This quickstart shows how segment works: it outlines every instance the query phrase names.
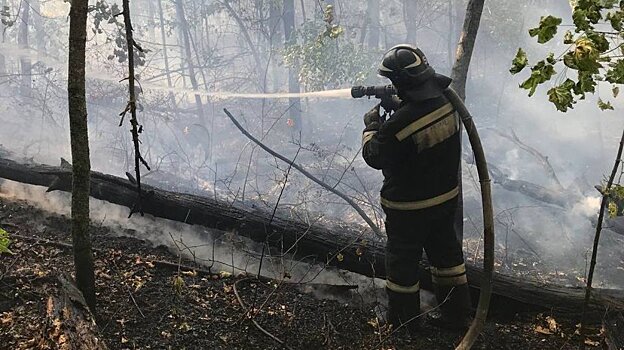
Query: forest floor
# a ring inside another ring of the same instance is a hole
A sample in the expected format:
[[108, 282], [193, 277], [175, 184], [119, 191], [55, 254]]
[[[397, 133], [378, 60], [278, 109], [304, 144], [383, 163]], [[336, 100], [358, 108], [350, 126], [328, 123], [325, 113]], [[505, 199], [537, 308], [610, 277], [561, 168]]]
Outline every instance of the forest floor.
[[[444, 331], [425, 325], [417, 335], [410, 336], [399, 330], [393, 333], [377, 327], [372, 306], [365, 303], [349, 302], [319, 298], [294, 285], [220, 273], [211, 274], [178, 266], [192, 266], [192, 262], [182, 260], [163, 246], [155, 247], [141, 239], [110, 234], [112, 228], [94, 225], [91, 230], [95, 252], [97, 293], [97, 322], [100, 334], [110, 349], [427, 349], [452, 349], [461, 339], [462, 334]], [[44, 312], [47, 295], [53, 292], [40, 281], [58, 274], [72, 274], [70, 220], [66, 217], [41, 210], [25, 202], [0, 198], [0, 226], [10, 234], [12, 254], [0, 255], [0, 349], [23, 349], [36, 348], [45, 326]], [[575, 335], [576, 319], [549, 312], [526, 311], [508, 314], [498, 313], [490, 317], [484, 331], [474, 349], [578, 349], [579, 336]], [[605, 347], [599, 324], [593, 324], [592, 337], [585, 340], [588, 345], [598, 348]], [[284, 347], [254, 326], [246, 311], [252, 304], [254, 312], [253, 319], [274, 337], [284, 342]]]

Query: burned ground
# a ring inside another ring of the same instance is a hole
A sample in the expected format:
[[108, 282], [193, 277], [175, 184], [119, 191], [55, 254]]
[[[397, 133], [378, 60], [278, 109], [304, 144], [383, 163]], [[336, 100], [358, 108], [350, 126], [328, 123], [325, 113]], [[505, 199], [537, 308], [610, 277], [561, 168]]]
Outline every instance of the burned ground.
[[[460, 340], [461, 334], [437, 330], [426, 325], [418, 335], [410, 337], [400, 330], [392, 334], [375, 326], [374, 305], [363, 302], [354, 291], [331, 299], [319, 298], [292, 284], [256, 279], [252, 276], [234, 275], [220, 271], [208, 271], [205, 267], [189, 268], [194, 263], [182, 260], [163, 246], [157, 247], [135, 237], [120, 237], [110, 228], [95, 224], [92, 229], [95, 252], [98, 306], [97, 324], [101, 335], [110, 349], [279, 349], [284, 348], [268, 335], [257, 329], [252, 319], [291, 349], [449, 349]], [[47, 297], [56, 287], [52, 277], [61, 274], [70, 274], [72, 269], [70, 222], [67, 217], [40, 210], [26, 203], [2, 198], [0, 202], [0, 224], [11, 236], [11, 254], [0, 255], [0, 349], [40, 348], [45, 319], [42, 315]], [[576, 316], [566, 316], [547, 311], [505, 312], [493, 309], [494, 313], [474, 348], [481, 349], [572, 349], [578, 347], [579, 337], [574, 335], [577, 321]], [[586, 340], [589, 345], [602, 346], [603, 342], [598, 324], [593, 324], [594, 337]]]

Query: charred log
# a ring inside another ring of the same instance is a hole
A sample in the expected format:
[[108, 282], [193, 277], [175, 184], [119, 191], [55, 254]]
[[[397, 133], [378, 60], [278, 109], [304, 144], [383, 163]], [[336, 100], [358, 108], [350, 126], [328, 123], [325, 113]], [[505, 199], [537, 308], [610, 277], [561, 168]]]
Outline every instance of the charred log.
[[[276, 217], [271, 221], [271, 213], [253, 207], [234, 204], [213, 198], [168, 191], [147, 185], [142, 188], [145, 192], [143, 206], [145, 213], [158, 217], [221, 230], [230, 230], [258, 242], [267, 242], [274, 247], [295, 247], [296, 257], [304, 257], [311, 262], [346, 270], [367, 276], [385, 278], [384, 256], [385, 240], [376, 240], [368, 227], [351, 224], [337, 224], [332, 227], [320, 225], [310, 225], [291, 219]], [[495, 275], [493, 283], [495, 298], [567, 312], [577, 312], [582, 305], [584, 294], [583, 288], [566, 287], [529, 280], [520, 280], [511, 276]], [[4, 158], [0, 158], [0, 178], [46, 187], [55, 184], [50, 190], [71, 191], [71, 167], [67, 164], [58, 167], [33, 163], [23, 164]], [[91, 176], [91, 197], [131, 208], [136, 204], [136, 189], [132, 182], [123, 178], [92, 171]], [[624, 310], [624, 290], [595, 289], [592, 298], [592, 310], [599, 312], [607, 307]], [[478, 289], [482, 275], [481, 267], [467, 264], [468, 277], [473, 289]], [[424, 268], [421, 286], [426, 289], [431, 288], [428, 269]]]

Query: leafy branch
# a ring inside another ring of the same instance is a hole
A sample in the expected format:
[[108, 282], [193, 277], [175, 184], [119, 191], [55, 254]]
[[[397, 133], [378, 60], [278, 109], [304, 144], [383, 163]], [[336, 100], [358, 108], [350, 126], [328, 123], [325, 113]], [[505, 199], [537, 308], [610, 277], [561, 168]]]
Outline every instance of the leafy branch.
[[[622, 7], [624, 1], [606, 0], [578, 0], [575, 5], [572, 17], [574, 29], [564, 32], [563, 43], [569, 45], [568, 49], [557, 57], [552, 52], [544, 59], [537, 61], [531, 68], [531, 75], [519, 86], [529, 91], [529, 97], [534, 94], [538, 86], [551, 80], [557, 73], [556, 66], [563, 65], [563, 72], [574, 71], [576, 76], [565, 76], [565, 80], [550, 88], [547, 93], [549, 99], [559, 111], [566, 112], [579, 100], [585, 99], [587, 93], [595, 93], [599, 81], [612, 84], [613, 98], [617, 97], [620, 89], [616, 86], [624, 83], [624, 11]], [[537, 43], [544, 44], [553, 39], [562, 25], [562, 19], [550, 15], [541, 18], [539, 25], [529, 30], [529, 35], [537, 38]], [[526, 52], [521, 47], [512, 62], [510, 73], [517, 74], [530, 65]], [[611, 102], [599, 99], [598, 106], [602, 110], [613, 109]], [[607, 26], [613, 30], [600, 30]]]
[[345, 36], [344, 28], [335, 22], [333, 5], [327, 5], [323, 11], [323, 21], [306, 21], [295, 34], [295, 39], [286, 46], [283, 52], [283, 59], [286, 66], [291, 67], [299, 64], [299, 81], [309, 90], [319, 90], [337, 87], [346, 83], [352, 84], [364, 81], [372, 69], [374, 60], [371, 54]]

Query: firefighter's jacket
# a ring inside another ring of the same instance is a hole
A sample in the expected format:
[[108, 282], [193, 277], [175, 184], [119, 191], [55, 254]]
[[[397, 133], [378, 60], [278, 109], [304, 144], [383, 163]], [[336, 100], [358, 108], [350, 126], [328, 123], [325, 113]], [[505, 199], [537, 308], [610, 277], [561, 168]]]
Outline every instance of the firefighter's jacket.
[[387, 208], [401, 210], [417, 210], [436, 206], [455, 198], [459, 193], [459, 170], [461, 155], [460, 132], [460, 120], [452, 105], [443, 94], [433, 98], [415, 101], [404, 101], [390, 119], [379, 125], [372, 125], [363, 131], [363, 157], [369, 166], [383, 171], [384, 181], [381, 191], [381, 204]]

